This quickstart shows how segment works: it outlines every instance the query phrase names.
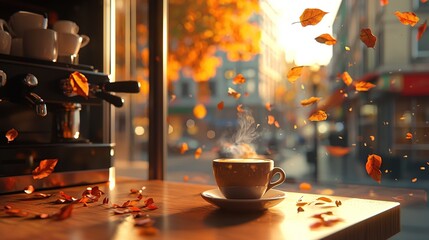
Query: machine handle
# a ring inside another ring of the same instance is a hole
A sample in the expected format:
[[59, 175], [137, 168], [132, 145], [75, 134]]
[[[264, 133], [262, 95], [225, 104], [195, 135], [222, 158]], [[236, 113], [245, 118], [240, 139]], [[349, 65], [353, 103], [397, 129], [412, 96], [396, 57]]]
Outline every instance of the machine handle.
[[113, 92], [132, 93], [139, 93], [140, 91], [140, 83], [136, 81], [119, 81], [117, 82], [110, 82], [104, 83], [102, 88], [104, 91]]
[[120, 97], [116, 96], [106, 92], [100, 91], [98, 91], [94, 93], [95, 96], [108, 102], [116, 107], [122, 107], [124, 103], [124, 100]]

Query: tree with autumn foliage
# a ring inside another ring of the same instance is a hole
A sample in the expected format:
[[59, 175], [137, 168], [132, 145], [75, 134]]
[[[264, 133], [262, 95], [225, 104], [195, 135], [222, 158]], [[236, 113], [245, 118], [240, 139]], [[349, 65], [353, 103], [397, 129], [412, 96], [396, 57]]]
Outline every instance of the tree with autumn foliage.
[[169, 0], [169, 19], [168, 23], [169, 33], [168, 37], [169, 43], [168, 66], [168, 80], [173, 81], [178, 80], [180, 69], [187, 76], [192, 78], [198, 82], [204, 82], [215, 76], [217, 67], [221, 65], [221, 59], [214, 54], [218, 51], [223, 51], [227, 53], [228, 60], [233, 61], [248, 61], [259, 52], [260, 31], [255, 13], [259, 11], [259, 0], [242, 1], [238, 0]]

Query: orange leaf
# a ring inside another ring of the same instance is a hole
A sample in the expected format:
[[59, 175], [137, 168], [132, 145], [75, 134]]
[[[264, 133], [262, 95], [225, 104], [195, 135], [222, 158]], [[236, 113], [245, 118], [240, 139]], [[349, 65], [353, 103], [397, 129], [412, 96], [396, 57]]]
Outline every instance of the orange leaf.
[[274, 125], [278, 128], [280, 128], [280, 126], [277, 120], [276, 122], [275, 120]]
[[348, 72], [344, 72], [341, 74], [341, 78], [342, 78], [344, 83], [348, 86], [353, 82], [353, 80], [349, 74]]
[[34, 189], [33, 185], [31, 185], [27, 186], [24, 190], [24, 191], [26, 194], [30, 194], [34, 192], [35, 188]]
[[412, 134], [408, 132], [407, 134], [406, 132], [406, 139], [408, 140], [412, 139], [413, 135]]
[[389, 0], [380, 0], [380, 5], [383, 6], [387, 5], [389, 2]]
[[321, 110], [318, 110], [318, 111], [312, 114], [309, 118], [310, 121], [322, 121], [327, 119], [327, 115], [325, 111]]
[[180, 149], [180, 153], [183, 154], [189, 150], [187, 143], [183, 142], [185, 143], [182, 143]]
[[73, 90], [73, 92], [79, 95], [84, 97], [88, 97], [89, 95], [89, 86], [87, 78], [82, 74], [76, 71], [72, 73], [71, 73], [69, 77], [70, 85], [72, 86]]
[[333, 156], [340, 157], [345, 155], [349, 153], [350, 152], [350, 148], [349, 147], [333, 146], [326, 146], [327, 153]]
[[246, 82], [246, 80], [242, 74], [238, 74], [238, 75], [234, 77], [233, 82], [234, 85], [242, 84]]
[[56, 215], [57, 220], [62, 220], [66, 219], [70, 217], [73, 209], [73, 205], [75, 205], [72, 203], [70, 204], [69, 204], [61, 208], [60, 210]]
[[322, 43], [328, 45], [335, 45], [336, 43], [336, 39], [334, 38], [329, 34], [325, 33], [326, 34], [322, 34], [314, 39], [316, 40], [316, 41], [320, 43]]
[[197, 148], [194, 154], [195, 159], [199, 159], [202, 153], [202, 148], [200, 147], [198, 148]]
[[421, 3], [425, 3], [429, 1], [428, 0], [420, 0]]
[[310, 25], [315, 25], [319, 23], [328, 12], [325, 12], [319, 9], [315, 8], [308, 8], [304, 10], [300, 17], [300, 22], [303, 27]]
[[18, 131], [15, 129], [14, 128], [10, 129], [6, 134], [5, 137], [7, 138], [8, 142], [10, 142], [14, 140], [18, 135]]
[[417, 178], [414, 178], [410, 180], [414, 183], [417, 182]]
[[332, 199], [331, 199], [327, 197], [322, 197], [324, 196], [318, 198], [315, 200], [318, 200], [326, 202], [332, 202]]
[[310, 97], [309, 99], [305, 99], [300, 102], [302, 106], [305, 106], [313, 104], [319, 101], [320, 99], [320, 97], [312, 97], [314, 96]]
[[380, 169], [382, 162], [382, 158], [379, 156], [375, 154], [372, 154], [368, 156], [366, 164], [366, 170], [369, 175], [376, 181], [379, 183], [381, 182], [381, 173]]
[[289, 71], [287, 75], [287, 77], [289, 81], [289, 82], [293, 83], [294, 82], [301, 76], [302, 72], [304, 66], [298, 66], [296, 67], [292, 67]]
[[242, 108], [242, 104], [239, 104], [236, 108], [238, 112], [244, 112], [244, 109]]
[[265, 107], [268, 111], [272, 111], [272, 106], [268, 101], [265, 105]]
[[237, 92], [233, 89], [232, 88], [228, 88], [228, 95], [234, 97], [236, 99], [240, 98], [241, 94]]
[[219, 110], [223, 110], [224, 106], [224, 101], [220, 101], [217, 105], [217, 109]]
[[311, 184], [306, 182], [302, 182], [299, 186], [300, 191], [301, 190], [308, 191], [312, 189], [312, 185]]
[[413, 27], [419, 20], [419, 17], [413, 12], [401, 12], [397, 11], [394, 13], [400, 22], [405, 25], [409, 25]]
[[268, 115], [268, 123], [269, 125], [273, 125], [275, 121], [275, 117], [271, 115]]
[[58, 159], [45, 159], [47, 160], [43, 160], [40, 162], [38, 167], [32, 171], [33, 177], [33, 179], [42, 179], [50, 175], [53, 171], [58, 161]]
[[360, 40], [369, 48], [374, 48], [377, 38], [372, 33], [371, 29], [367, 28], [363, 28], [365, 29], [361, 29], [360, 34]]
[[423, 24], [418, 27], [417, 40], [420, 40], [427, 28], [427, 20], [425, 20], [425, 22]]
[[368, 91], [370, 89], [375, 87], [376, 85], [373, 84], [365, 81], [360, 81], [358, 82], [357, 82], [355, 86], [357, 92], [358, 91]]
[[204, 105], [202, 104], [198, 104], [194, 107], [193, 112], [194, 116], [199, 119], [203, 119], [207, 114], [207, 111]]

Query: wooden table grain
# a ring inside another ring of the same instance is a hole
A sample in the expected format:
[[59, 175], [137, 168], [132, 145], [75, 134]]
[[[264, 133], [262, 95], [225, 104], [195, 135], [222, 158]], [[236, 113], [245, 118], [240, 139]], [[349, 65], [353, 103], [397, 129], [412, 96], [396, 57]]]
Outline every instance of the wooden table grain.
[[[42, 219], [35, 219], [34, 214], [57, 212], [63, 205], [53, 203], [59, 196], [59, 191], [63, 191], [67, 194], [78, 198], [86, 188], [95, 185], [70, 187], [60, 189], [46, 190], [41, 192], [54, 194], [49, 198], [35, 200], [27, 198], [31, 196], [24, 193], [0, 195], [0, 229], [1, 239], [203, 239], [207, 240], [216, 239], [261, 239], [265, 240], [274, 239], [387, 239], [400, 231], [400, 208], [399, 203], [388, 201], [367, 200], [357, 198], [330, 196], [329, 199], [341, 201], [341, 206], [312, 205], [304, 207], [304, 212], [297, 212], [296, 200], [312, 201], [321, 196], [296, 192], [286, 192], [286, 199], [281, 203], [263, 212], [249, 213], [226, 212], [208, 203], [200, 197], [201, 192], [215, 188], [216, 186], [162, 181], [128, 180], [97, 184], [105, 194], [97, 203], [89, 203], [87, 207], [80, 203], [75, 203], [71, 217], [60, 221], [54, 218]], [[136, 199], [136, 194], [130, 194], [130, 189], [143, 189], [143, 200], [149, 197], [153, 199], [158, 208], [154, 210], [143, 209], [143, 213], [154, 221], [153, 227], [156, 231], [146, 231], [144, 227], [135, 226], [135, 220], [132, 213], [120, 214], [114, 214], [115, 209], [111, 205], [115, 203], [120, 205], [126, 201]], [[333, 215], [343, 220], [329, 227], [321, 227], [312, 230], [310, 226], [315, 220], [312, 215], [332, 210]], [[9, 206], [29, 213], [28, 217], [12, 217], [6, 214], [3, 206]], [[110, 204], [102, 204], [101, 200], [107, 195]]]

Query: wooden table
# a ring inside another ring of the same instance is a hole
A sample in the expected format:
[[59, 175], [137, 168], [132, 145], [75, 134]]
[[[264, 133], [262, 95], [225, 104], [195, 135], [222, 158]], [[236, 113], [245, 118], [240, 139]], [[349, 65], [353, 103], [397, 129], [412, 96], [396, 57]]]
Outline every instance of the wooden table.
[[[53, 217], [45, 219], [34, 219], [35, 214], [56, 212], [65, 205], [51, 203], [58, 199], [60, 190], [71, 196], [80, 197], [87, 186], [81, 186], [42, 191], [53, 194], [50, 198], [34, 200], [28, 200], [32, 196], [24, 193], [4, 195], [0, 196], [0, 227], [1, 239], [143, 239], [241, 239], [246, 240], [255, 239], [385, 239], [392, 236], [400, 231], [400, 212], [399, 203], [386, 201], [366, 200], [355, 198], [329, 196], [329, 199], [341, 201], [342, 205], [338, 207], [333, 203], [320, 205], [303, 206], [304, 212], [298, 212], [296, 204], [299, 198], [303, 201], [313, 201], [321, 196], [294, 192], [286, 192], [286, 199], [278, 205], [266, 211], [251, 213], [242, 213], [226, 212], [218, 209], [201, 198], [200, 193], [206, 190], [215, 188], [215, 186], [159, 181], [124, 180], [114, 183], [103, 183], [98, 185], [105, 193], [97, 203], [90, 203], [85, 207], [83, 203], [76, 203], [69, 218], [62, 220], [57, 220]], [[121, 205], [128, 200], [133, 200], [137, 198], [137, 194], [130, 194], [130, 189], [142, 189], [144, 197], [138, 204], [140, 208], [146, 198], [152, 197], [158, 209], [152, 210], [142, 209], [143, 213], [148, 215], [154, 222], [152, 227], [135, 226], [135, 221], [142, 218], [134, 219], [132, 213], [120, 214], [115, 214], [116, 209], [112, 207], [113, 203]], [[315, 214], [331, 211], [334, 216], [343, 220], [328, 227], [323, 226], [312, 230], [309, 225], [319, 220], [311, 217]], [[7, 215], [3, 205], [29, 212], [28, 217], [12, 217]], [[110, 199], [108, 204], [102, 204], [102, 199], [106, 196]]]

